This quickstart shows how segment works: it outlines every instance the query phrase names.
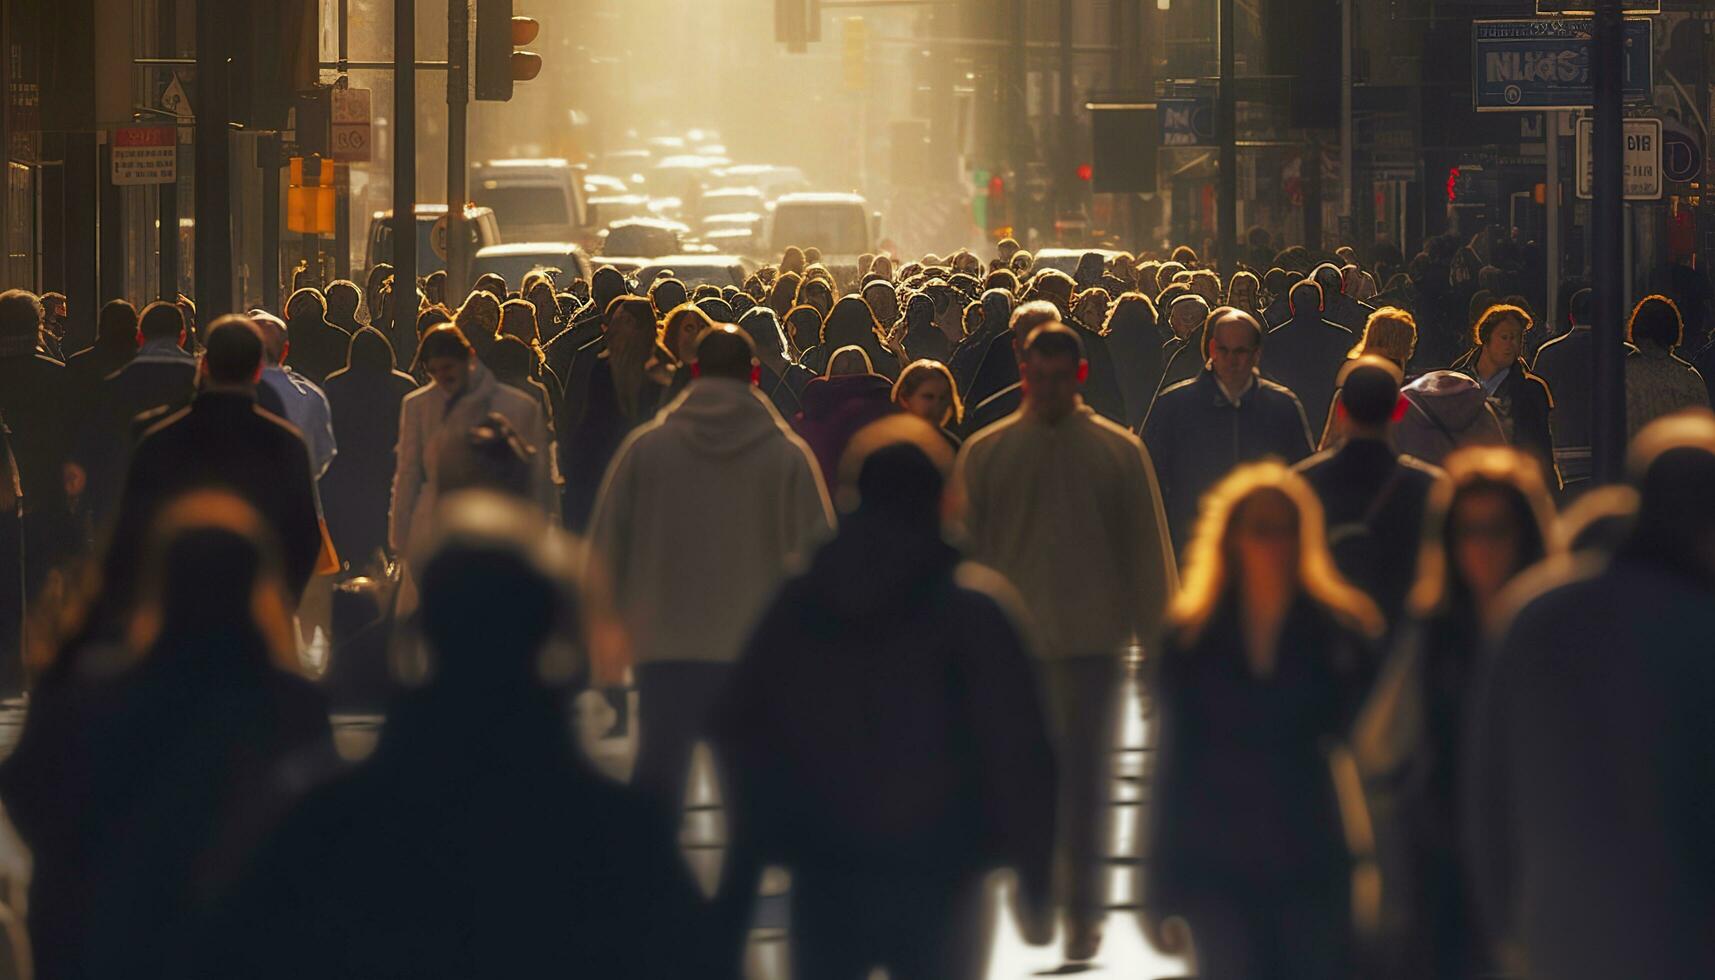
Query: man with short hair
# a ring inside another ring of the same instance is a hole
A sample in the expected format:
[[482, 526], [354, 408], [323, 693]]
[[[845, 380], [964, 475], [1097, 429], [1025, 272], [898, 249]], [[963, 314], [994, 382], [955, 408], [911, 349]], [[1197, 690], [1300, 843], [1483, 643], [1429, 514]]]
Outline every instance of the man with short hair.
[[1303, 408], [1293, 392], [1259, 375], [1256, 368], [1262, 352], [1263, 329], [1252, 314], [1232, 307], [1221, 307], [1210, 313], [1205, 367], [1198, 376], [1160, 392], [1145, 421], [1142, 436], [1154, 465], [1176, 551], [1182, 555], [1189, 542], [1202, 496], [1239, 464], [1275, 455], [1292, 464], [1310, 454], [1312, 443]]
[[1322, 286], [1307, 278], [1295, 284], [1289, 294], [1290, 318], [1268, 331], [1266, 354], [1261, 364], [1263, 375], [1292, 391], [1299, 399], [1312, 423], [1318, 424], [1327, 417], [1336, 386], [1335, 379], [1360, 336], [1324, 318]]
[[1151, 640], [1178, 581], [1150, 456], [1135, 436], [1086, 407], [1079, 394], [1087, 369], [1078, 334], [1056, 320], [1036, 327], [1019, 346], [1025, 396], [1018, 411], [970, 438], [959, 455], [955, 473], [966, 504], [965, 522], [972, 557], [1004, 574], [1018, 588], [1036, 629], [1044, 677], [1057, 729], [1061, 775], [1059, 851], [1067, 885], [1067, 959], [1089, 961], [1099, 948], [1105, 905], [1106, 792], [1110, 779], [1122, 650], [1135, 639]]
[[[968, 408], [964, 422], [964, 431], [971, 435], [1017, 411], [1021, 396], [1018, 366], [1024, 341], [1039, 325], [1060, 321], [1060, 312], [1053, 303], [1045, 300], [1033, 300], [1016, 306], [1009, 318], [1007, 332], [994, 338], [984, 356], [967, 398]], [[1013, 380], [1001, 384], [1007, 376]], [[1002, 365], [1010, 365], [1010, 372]]]
[[1417, 553], [1429, 492], [1444, 475], [1441, 469], [1394, 450], [1390, 435], [1400, 406], [1401, 369], [1391, 361], [1371, 354], [1349, 362], [1339, 376], [1339, 394], [1334, 407], [1335, 432], [1343, 438], [1343, 444], [1305, 459], [1295, 467], [1316, 492], [1322, 503], [1330, 549], [1341, 574], [1371, 597], [1385, 615], [1390, 632], [1398, 627], [1415, 574]]
[[754, 385], [756, 360], [749, 336], [730, 325], [717, 325], [698, 340], [692, 380], [682, 395], [627, 438], [608, 469], [590, 521], [590, 558], [606, 568], [619, 614], [628, 627], [639, 695], [640, 737], [633, 783], [658, 797], [676, 816], [682, 804], [693, 748], [756, 619], [797, 558], [804, 556], [833, 526], [833, 511], [815, 459]]
[[322, 544], [309, 452], [294, 427], [256, 405], [256, 387], [263, 369], [264, 345], [260, 331], [248, 317], [228, 314], [211, 323], [198, 374], [199, 389], [188, 407], [161, 411], [144, 432], [132, 455], [106, 564], [110, 596], [104, 598], [104, 611], [113, 616], [123, 615], [137, 595], [137, 565], [157, 508], [190, 489], [215, 486], [229, 489], [253, 505], [270, 526], [280, 550], [288, 589], [295, 602], [313, 573]]
[[1551, 430], [1554, 461], [1568, 490], [1589, 481], [1592, 474], [1591, 447], [1593, 416], [1593, 345], [1591, 329], [1592, 290], [1586, 287], [1573, 292], [1568, 303], [1569, 328], [1566, 332], [1544, 343], [1537, 352], [1530, 370], [1548, 384], [1554, 400], [1554, 423]]
[[366, 324], [360, 320], [358, 314], [362, 299], [361, 290], [354, 281], [341, 279], [330, 282], [325, 291], [328, 322], [350, 334], [354, 334]]
[[265, 352], [264, 367], [259, 386], [271, 389], [279, 399], [286, 419], [296, 427], [310, 449], [314, 475], [319, 479], [327, 470], [337, 452], [331, 420], [331, 410], [325, 394], [319, 387], [284, 363], [291, 349], [286, 324], [265, 310], [251, 310], [249, 316], [261, 331]]

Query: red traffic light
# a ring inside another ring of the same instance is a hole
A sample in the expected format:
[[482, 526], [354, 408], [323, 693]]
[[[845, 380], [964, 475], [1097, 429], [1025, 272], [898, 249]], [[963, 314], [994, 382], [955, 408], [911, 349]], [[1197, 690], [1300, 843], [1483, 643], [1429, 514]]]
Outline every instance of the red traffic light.
[[990, 196], [999, 196], [1005, 193], [1005, 181], [1001, 176], [997, 175], [990, 178], [988, 185], [988, 192]]
[[1090, 163], [1079, 164], [1076, 170], [1076, 175], [1080, 181], [1088, 182], [1093, 179], [1093, 167]]

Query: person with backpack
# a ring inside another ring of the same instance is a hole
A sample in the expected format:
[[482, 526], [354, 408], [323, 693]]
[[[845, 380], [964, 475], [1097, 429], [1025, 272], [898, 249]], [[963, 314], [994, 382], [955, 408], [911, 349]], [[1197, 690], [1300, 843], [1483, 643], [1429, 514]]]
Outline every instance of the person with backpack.
[[1391, 631], [1398, 620], [1412, 583], [1414, 555], [1429, 494], [1444, 474], [1439, 468], [1395, 451], [1389, 437], [1400, 408], [1400, 369], [1393, 361], [1374, 355], [1365, 355], [1349, 362], [1340, 374], [1332, 421], [1345, 437], [1342, 444], [1301, 461], [1296, 468], [1319, 496], [1325, 512], [1329, 549], [1342, 576], [1367, 593], [1381, 610]]

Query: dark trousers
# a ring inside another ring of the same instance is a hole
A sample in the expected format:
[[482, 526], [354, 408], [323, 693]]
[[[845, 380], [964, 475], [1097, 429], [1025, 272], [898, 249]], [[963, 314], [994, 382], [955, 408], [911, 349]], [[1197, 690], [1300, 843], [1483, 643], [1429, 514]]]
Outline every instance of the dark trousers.
[[1042, 660], [1042, 676], [1054, 729], [1059, 776], [1057, 861], [1065, 891], [1062, 897], [1073, 924], [1098, 924], [1105, 916], [1108, 877], [1106, 861], [1111, 831], [1110, 799], [1123, 664], [1115, 655], [1103, 654]]
[[1185, 898], [1184, 907], [1197, 952], [1200, 980], [1349, 980], [1352, 974], [1349, 891], [1343, 879], [1289, 884], [1264, 881], [1210, 881]]
[[976, 873], [942, 874], [896, 870], [836, 871], [793, 869], [791, 891], [790, 960], [794, 980], [866, 980], [874, 966], [885, 967], [891, 980], [978, 980], [985, 974], [990, 940], [982, 875]]
[[703, 737], [710, 713], [723, 692], [731, 668], [729, 664], [682, 661], [669, 661], [639, 665], [635, 671], [638, 693], [638, 751], [631, 784], [654, 797], [676, 822], [682, 809], [695, 743]]

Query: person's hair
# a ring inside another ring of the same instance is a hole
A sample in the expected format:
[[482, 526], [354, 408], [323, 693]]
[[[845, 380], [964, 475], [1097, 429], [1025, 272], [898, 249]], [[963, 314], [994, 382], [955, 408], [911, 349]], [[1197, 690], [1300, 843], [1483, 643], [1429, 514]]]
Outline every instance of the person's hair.
[[1118, 296], [1109, 308], [1101, 333], [1108, 336], [1133, 333], [1146, 334], [1158, 320], [1157, 310], [1148, 296], [1141, 292], [1127, 291]]
[[1280, 462], [1264, 460], [1237, 467], [1204, 496], [1187, 556], [1182, 587], [1169, 606], [1168, 621], [1186, 643], [1200, 637], [1222, 604], [1238, 587], [1233, 572], [1232, 539], [1237, 517], [1247, 503], [1262, 494], [1273, 493], [1283, 497], [1296, 512], [1298, 528], [1298, 590], [1345, 625], [1372, 637], [1381, 635], [1382, 617], [1372, 600], [1340, 576], [1327, 547], [1322, 506], [1307, 481]]
[[474, 356], [474, 350], [469, 340], [457, 326], [452, 324], [440, 324], [431, 328], [423, 334], [419, 344], [417, 356], [418, 363], [425, 364], [433, 358], [446, 357], [464, 360], [468, 360]]
[[1382, 425], [1390, 419], [1399, 403], [1399, 389], [1403, 379], [1402, 370], [1394, 361], [1375, 355], [1366, 355], [1349, 362], [1338, 374], [1338, 397], [1347, 417], [1355, 424], [1371, 428]]
[[1008, 328], [1022, 346], [1030, 334], [1037, 328], [1045, 323], [1060, 322], [1060, 310], [1052, 303], [1045, 300], [1033, 300], [1019, 304], [1013, 309], [1009, 317]]
[[449, 324], [453, 322], [452, 315], [445, 307], [436, 305], [422, 310], [417, 317], [415, 325], [417, 335], [420, 339], [428, 330], [437, 325], [444, 324]]
[[663, 344], [675, 359], [681, 358], [680, 346], [686, 341], [686, 330], [690, 331], [689, 341], [694, 345], [704, 332], [715, 324], [702, 309], [692, 303], [686, 302], [669, 311], [665, 316], [662, 337]]
[[1011, 294], [1016, 294], [1019, 287], [1018, 278], [1006, 267], [989, 272], [982, 282], [982, 291], [997, 288], [1002, 289]]
[[1173, 249], [1170, 256], [1171, 261], [1185, 267], [1194, 266], [1198, 261], [1198, 256], [1195, 250], [1188, 246], [1182, 245]]
[[684, 283], [678, 279], [671, 276], [661, 276], [653, 281], [648, 290], [648, 298], [653, 306], [657, 317], [664, 317], [667, 313], [688, 301], [689, 294]]
[[1408, 607], [1417, 616], [1429, 616], [1449, 610], [1470, 600], [1469, 591], [1447, 553], [1451, 523], [1459, 504], [1470, 496], [1487, 492], [1500, 493], [1508, 501], [1510, 514], [1520, 534], [1519, 572], [1559, 549], [1551, 533], [1554, 519], [1553, 506], [1536, 461], [1517, 450], [1503, 446], [1471, 446], [1454, 451], [1442, 464], [1448, 476], [1433, 487], [1427, 504], [1424, 532], [1417, 562], [1416, 580], [1408, 597]]
[[1494, 330], [1507, 319], [1515, 319], [1521, 324], [1521, 335], [1528, 334], [1534, 323], [1529, 313], [1520, 306], [1505, 303], [1490, 305], [1477, 320], [1473, 328], [1473, 338], [1479, 346], [1486, 345]]
[[121, 344], [134, 347], [139, 329], [139, 319], [137, 311], [129, 301], [122, 299], [113, 299], [104, 304], [98, 313], [97, 328], [97, 344]]
[[790, 308], [783, 320], [783, 324], [791, 341], [800, 349], [806, 349], [819, 344], [824, 321], [821, 312], [813, 306], [799, 305]]
[[326, 287], [325, 296], [328, 312], [335, 315], [355, 316], [362, 301], [361, 289], [353, 282], [344, 278], [332, 282]]
[[770, 358], [784, 358], [787, 350], [786, 340], [777, 315], [766, 306], [754, 306], [739, 317], [738, 326], [753, 340], [759, 359], [766, 355]]
[[245, 384], [254, 381], [264, 356], [264, 341], [259, 329], [249, 317], [236, 314], [229, 314], [218, 318], [209, 326], [202, 362], [210, 379], [217, 384]]
[[749, 381], [755, 362], [755, 349], [750, 337], [736, 326], [728, 324], [718, 324], [705, 331], [698, 341], [695, 351], [699, 377]]
[[479, 276], [473, 286], [473, 292], [486, 292], [490, 294], [499, 302], [504, 301], [507, 293], [507, 284], [505, 278], [497, 273], [489, 272]]
[[824, 377], [834, 377], [875, 373], [868, 353], [861, 346], [848, 345], [837, 349], [829, 358]]
[[1316, 311], [1324, 309], [1324, 291], [1322, 285], [1312, 278], [1304, 278], [1293, 284], [1288, 292], [1289, 309], [1293, 315], [1309, 310], [1313, 300]]
[[1023, 344], [1023, 355], [1044, 358], [1070, 357], [1081, 362], [1085, 356], [1083, 341], [1075, 331], [1056, 320], [1039, 325], [1032, 330]]
[[0, 293], [0, 337], [36, 339], [39, 335], [44, 315], [42, 304], [35, 294], [23, 289], [10, 289]]
[[820, 342], [824, 345], [836, 344], [843, 346], [854, 343], [860, 343], [866, 338], [876, 343], [879, 350], [885, 343], [883, 330], [867, 303], [859, 296], [848, 294], [835, 303], [828, 313], [822, 328]]
[[327, 311], [327, 302], [320, 290], [314, 287], [304, 287], [298, 289], [291, 294], [283, 308], [286, 320], [290, 320], [309, 315], [305, 307], [313, 305], [316, 319], [325, 319]]
[[472, 344], [490, 342], [500, 325], [500, 304], [492, 294], [482, 290], [473, 290], [454, 314], [452, 322]]
[[1627, 339], [1634, 344], [1646, 340], [1668, 350], [1676, 348], [1683, 342], [1684, 326], [1680, 310], [1674, 300], [1662, 294], [1652, 294], [1639, 301], [1633, 309], [1627, 325]]
[[1593, 299], [1593, 291], [1588, 287], [1582, 287], [1573, 292], [1568, 302], [1568, 314], [1573, 324], [1589, 324], [1591, 309]]
[[145, 340], [164, 339], [178, 339], [186, 330], [186, 323], [183, 311], [177, 304], [165, 301], [155, 301], [145, 307], [138, 321], [138, 331]]
[[537, 310], [534, 303], [526, 299], [509, 299], [502, 305], [501, 312], [500, 334], [516, 337], [528, 344], [538, 341]]
[[1361, 339], [1348, 353], [1348, 358], [1354, 359], [1367, 354], [1385, 357], [1403, 366], [1409, 362], [1415, 351], [1417, 340], [1417, 324], [1411, 313], [1398, 307], [1387, 306], [1376, 310], [1367, 317]]
[[794, 300], [794, 305], [811, 305], [826, 315], [834, 304], [835, 296], [832, 287], [826, 280], [814, 275], [807, 275], [799, 285]]
[[604, 320], [608, 363], [618, 405], [626, 418], [636, 420], [645, 408], [642, 399], [642, 389], [648, 374], [651, 359], [671, 360], [670, 353], [664, 359], [660, 353], [661, 329], [654, 316], [654, 307], [646, 298], [628, 295], [614, 299], [607, 307]]
[[948, 413], [939, 423], [944, 426], [962, 423], [964, 409], [957, 385], [947, 365], [935, 359], [919, 359], [906, 366], [901, 372], [892, 390], [892, 402], [901, 406], [928, 380], [938, 377], [946, 382], [950, 395]]

